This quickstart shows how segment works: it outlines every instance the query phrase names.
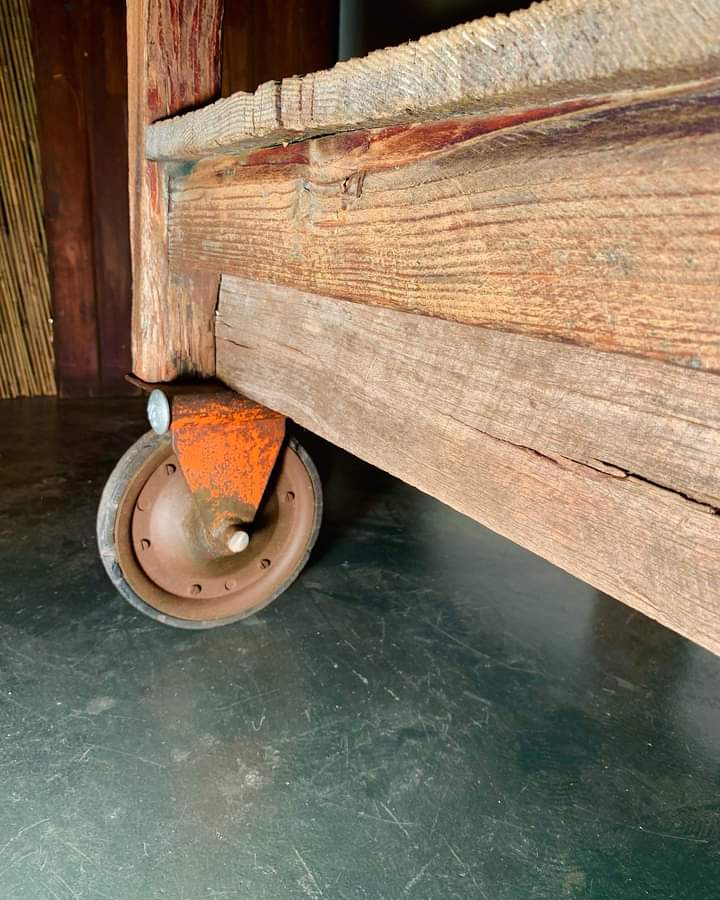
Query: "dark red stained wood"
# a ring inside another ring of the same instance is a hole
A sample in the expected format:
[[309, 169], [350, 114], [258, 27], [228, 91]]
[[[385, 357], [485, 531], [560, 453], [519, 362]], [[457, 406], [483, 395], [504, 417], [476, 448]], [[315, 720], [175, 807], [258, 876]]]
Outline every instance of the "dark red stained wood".
[[312, 150], [314, 161], [330, 162], [334, 159], [347, 159], [355, 155], [362, 157], [364, 168], [375, 171], [405, 163], [410, 158], [417, 160], [425, 155], [449, 149], [481, 135], [575, 113], [608, 104], [608, 96], [560, 102], [551, 105], [526, 109], [506, 115], [456, 117], [411, 125], [396, 125], [373, 130], [361, 129], [317, 138], [311, 143], [307, 141], [258, 149], [249, 153], [240, 163], [245, 166], [310, 164]]
[[223, 29], [222, 95], [226, 96], [237, 91], [252, 91], [261, 83], [298, 74], [305, 74], [332, 66], [337, 60], [339, 0], [226, 0]]
[[55, 3], [33, 0], [32, 11], [35, 45], [35, 61], [39, 140], [41, 153], [50, 280], [54, 321], [54, 336], [58, 389], [61, 396], [91, 396], [100, 393], [100, 375], [93, 250], [91, 198], [83, 75], [82, 40], [78, 41], [77, 23], [81, 8], [76, 2]]
[[66, 3], [32, 0], [39, 127], [55, 333], [56, 372], [61, 396], [85, 396], [126, 393], [132, 389], [123, 378], [130, 369], [130, 320], [131, 296], [127, 184], [127, 79], [125, 21], [125, 3], [120, 0], [70, 0]]
[[85, 69], [85, 91], [88, 113], [88, 132], [93, 223], [95, 281], [97, 301], [98, 337], [101, 392], [107, 394], [130, 393], [133, 389], [124, 378], [131, 369], [131, 275], [127, 181], [128, 158], [127, 149], [127, 89], [126, 12], [124, 0], [105, 0], [101, 3], [85, 0], [85, 15], [88, 57]]
[[146, 36], [147, 43], [148, 75], [146, 102], [146, 121], [153, 121], [164, 116], [175, 115], [213, 99], [217, 94], [220, 81], [221, 56], [219, 52], [219, 38], [223, 13], [223, 0], [153, 0], [149, 4], [150, 10]]

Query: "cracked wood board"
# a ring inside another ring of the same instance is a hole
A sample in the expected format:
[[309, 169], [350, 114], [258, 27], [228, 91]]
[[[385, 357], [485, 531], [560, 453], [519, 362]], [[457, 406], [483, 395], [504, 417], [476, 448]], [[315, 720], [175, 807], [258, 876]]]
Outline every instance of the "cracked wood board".
[[718, 419], [720, 380], [715, 375], [513, 335], [351, 303], [233, 277], [223, 277], [216, 328], [218, 374], [227, 384], [435, 497], [713, 651], [720, 652], [720, 516], [717, 512], [720, 430]]
[[699, 0], [682, 6], [671, 0], [548, 0], [513, 13], [477, 20], [413, 42], [339, 64], [330, 70], [261, 85], [255, 93], [239, 93], [204, 108], [151, 126], [147, 134], [146, 154], [153, 159], [194, 159], [253, 145], [277, 143], [316, 134], [470, 113], [487, 115], [566, 99], [647, 87], [657, 87], [703, 76], [717, 67], [720, 38], [720, 3], [716, 0]]

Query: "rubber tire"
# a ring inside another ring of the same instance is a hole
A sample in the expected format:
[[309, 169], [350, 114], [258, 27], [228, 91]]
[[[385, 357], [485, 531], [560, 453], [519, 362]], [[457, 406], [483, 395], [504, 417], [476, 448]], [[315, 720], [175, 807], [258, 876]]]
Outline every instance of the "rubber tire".
[[[116, 553], [115, 526], [120, 503], [127, 487], [136, 472], [163, 443], [170, 443], [169, 435], [158, 436], [150, 430], [131, 446], [118, 462], [107, 481], [100, 500], [97, 517], [97, 540], [101, 560], [111, 581], [123, 598], [141, 613], [163, 624], [182, 629], [201, 630], [224, 626], [255, 614], [259, 609], [220, 619], [198, 620], [185, 619], [163, 613], [147, 603], [132, 589], [125, 579]], [[318, 535], [322, 518], [323, 503], [321, 482], [316, 468], [310, 456], [294, 438], [290, 438], [288, 445], [298, 456], [306, 469], [312, 483], [315, 496], [315, 509], [314, 526], [303, 557], [292, 574], [267, 600], [261, 608], [276, 600], [296, 579], [305, 567]]]

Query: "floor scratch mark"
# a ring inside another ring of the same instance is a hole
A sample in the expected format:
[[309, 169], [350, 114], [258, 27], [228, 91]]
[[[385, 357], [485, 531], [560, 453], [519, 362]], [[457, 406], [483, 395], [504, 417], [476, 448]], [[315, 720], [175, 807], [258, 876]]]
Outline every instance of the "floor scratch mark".
[[294, 845], [292, 848], [296, 855], [306, 872], [311, 881], [319, 893], [320, 896], [323, 896], [323, 892], [318, 883], [314, 875], [307, 864], [302, 856]]
[[400, 822], [392, 811], [385, 803], [381, 802], [380, 804], [385, 810], [391, 818], [393, 822], [397, 825], [409, 840], [410, 836], [408, 832], [401, 822]]
[[414, 876], [408, 881], [403, 890], [404, 893], [409, 893], [412, 889], [421, 879], [424, 875], [430, 864], [430, 860], [428, 860]]

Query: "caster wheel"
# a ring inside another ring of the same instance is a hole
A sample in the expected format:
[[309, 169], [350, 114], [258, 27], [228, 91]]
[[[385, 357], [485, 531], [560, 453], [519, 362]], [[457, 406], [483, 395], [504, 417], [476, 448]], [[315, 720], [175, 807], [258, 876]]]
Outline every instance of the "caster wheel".
[[101, 558], [110, 578], [123, 597], [137, 609], [159, 622], [181, 628], [202, 629], [228, 624], [251, 615], [269, 604], [288, 588], [303, 569], [317, 537], [322, 513], [322, 492], [316, 468], [305, 450], [292, 438], [282, 450], [255, 521], [246, 528], [251, 540], [241, 552], [221, 554], [208, 548], [200, 518], [173, 451], [169, 436], [149, 432], [133, 445], [118, 462], [103, 491], [97, 518], [97, 536]]

